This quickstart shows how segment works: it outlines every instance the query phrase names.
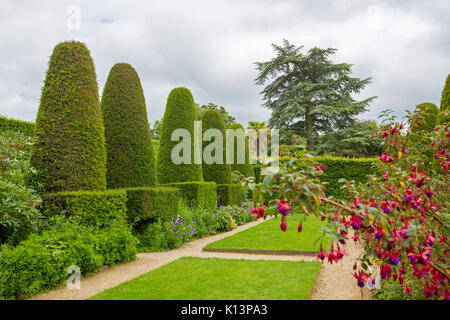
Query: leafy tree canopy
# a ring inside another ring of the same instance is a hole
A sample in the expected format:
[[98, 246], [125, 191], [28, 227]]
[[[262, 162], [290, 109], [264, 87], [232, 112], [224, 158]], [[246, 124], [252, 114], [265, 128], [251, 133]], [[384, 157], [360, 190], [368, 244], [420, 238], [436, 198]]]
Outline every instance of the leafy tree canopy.
[[271, 128], [291, 129], [297, 134], [306, 137], [309, 149], [314, 150], [314, 138], [321, 134], [330, 132], [334, 130], [343, 128], [355, 121], [355, 116], [365, 111], [370, 102], [377, 97], [372, 97], [359, 101], [354, 99], [351, 95], [360, 93], [370, 82], [370, 78], [362, 79], [351, 77], [351, 65], [346, 63], [335, 64], [328, 58], [338, 51], [333, 48], [323, 49], [315, 47], [311, 49], [305, 54], [301, 52], [303, 46], [296, 47], [287, 40], [283, 40], [283, 45], [272, 44], [276, 56], [268, 61], [255, 63], [258, 74], [255, 80], [256, 85], [263, 85], [267, 84], [261, 93], [264, 101], [263, 106], [273, 112], [267, 126]]
[[232, 123], [236, 122], [236, 121], [235, 117], [231, 116], [223, 106], [219, 106], [213, 103], [209, 103], [206, 105], [202, 105], [196, 104], [197, 117], [198, 121], [202, 119], [202, 115], [205, 110], [218, 110], [220, 113], [224, 121], [225, 127], [225, 128], [229, 128]]

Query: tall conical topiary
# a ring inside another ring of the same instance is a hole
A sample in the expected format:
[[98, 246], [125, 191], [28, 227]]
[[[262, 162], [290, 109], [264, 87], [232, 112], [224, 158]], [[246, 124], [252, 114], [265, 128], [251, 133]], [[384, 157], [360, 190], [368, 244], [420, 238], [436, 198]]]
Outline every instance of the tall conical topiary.
[[411, 129], [414, 132], [431, 132], [437, 124], [439, 109], [435, 104], [428, 102], [418, 104], [413, 112], [418, 115], [417, 119], [421, 123], [417, 122], [413, 123]]
[[103, 121], [100, 108], [97, 82], [94, 63], [86, 46], [82, 42], [71, 41], [60, 43], [55, 47], [49, 62], [49, 67], [46, 75], [36, 122], [36, 132], [37, 140], [32, 157], [32, 164], [38, 171], [39, 178], [45, 192], [79, 190], [101, 190], [106, 188], [105, 167], [106, 162]]
[[[252, 165], [249, 160], [249, 141], [248, 137], [245, 137], [245, 155], [244, 160], [245, 160], [244, 164], [238, 164], [238, 152], [241, 152], [238, 149], [238, 139], [239, 135], [237, 134], [237, 138], [234, 139], [234, 160], [231, 166], [231, 170], [239, 172], [246, 177], [254, 176], [254, 169]], [[242, 130], [242, 134], [246, 135], [245, 134], [245, 129], [240, 123], [234, 123], [230, 125], [229, 129], [236, 130], [236, 133], [238, 133], [238, 130]]]
[[[209, 129], [215, 129], [219, 130], [222, 134], [222, 144], [223, 152], [221, 156], [219, 155], [221, 159], [222, 164], [218, 163], [206, 164], [204, 158], [202, 163], [203, 177], [204, 181], [216, 182], [218, 184], [231, 184], [231, 168], [230, 164], [226, 164], [226, 138], [225, 125], [222, 117], [219, 111], [214, 109], [208, 109], [203, 112], [202, 117], [202, 127], [203, 133]], [[203, 148], [204, 152], [207, 146], [213, 142], [203, 141]], [[203, 157], [206, 155], [204, 153]]]
[[120, 188], [152, 186], [156, 185], [156, 179], [155, 160], [144, 95], [140, 80], [136, 71], [131, 65], [124, 63], [117, 63], [111, 68], [104, 89], [101, 102], [105, 131], [105, 138], [107, 154], [107, 188]]
[[[202, 165], [194, 163], [194, 122], [196, 120], [196, 112], [194, 100], [190, 91], [183, 87], [179, 87], [172, 90], [168, 97], [165, 112], [162, 121], [162, 125], [160, 139], [160, 146], [158, 155], [157, 172], [158, 182], [163, 184], [177, 182], [183, 182], [202, 181]], [[172, 149], [181, 142], [171, 140], [172, 134], [175, 129], [186, 129], [189, 133], [191, 137], [191, 144], [190, 142], [191, 152], [190, 163], [183, 163], [177, 164], [172, 161]]]
[[450, 114], [449, 116], [450, 110], [450, 73], [447, 77], [446, 82], [444, 88], [442, 92], [440, 106], [439, 122], [440, 124], [449, 123], [450, 121]]

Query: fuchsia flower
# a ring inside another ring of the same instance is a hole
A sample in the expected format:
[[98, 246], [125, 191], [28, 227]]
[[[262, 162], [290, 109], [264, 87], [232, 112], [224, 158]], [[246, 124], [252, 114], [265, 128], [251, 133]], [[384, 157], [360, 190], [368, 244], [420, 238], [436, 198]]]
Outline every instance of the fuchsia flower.
[[398, 265], [398, 264], [400, 260], [400, 252], [390, 252], [388, 255], [389, 258], [388, 259], [389, 264], [394, 265]]
[[291, 210], [290, 204], [286, 203], [285, 199], [283, 199], [279, 202], [278, 207], [278, 211], [279, 211], [281, 215], [286, 216]]
[[434, 195], [434, 191], [433, 191], [429, 189], [428, 189], [424, 191], [427, 197], [430, 198]]
[[385, 279], [390, 277], [391, 275], [392, 268], [391, 267], [389, 264], [385, 264], [383, 263], [380, 267], [380, 273], [381, 279]]
[[365, 283], [370, 275], [366, 274], [363, 270], [360, 270], [359, 273], [357, 273], [355, 272], [353, 276], [357, 279], [357, 285], [362, 288], [364, 287]]
[[387, 214], [391, 213], [392, 209], [391, 205], [389, 201], [383, 201], [381, 205], [381, 209]]
[[337, 247], [336, 256], [337, 257], [337, 261], [341, 259], [346, 255], [348, 254], [345, 249], [341, 249], [338, 245]]
[[319, 260], [319, 258], [322, 262], [322, 264], [324, 260], [327, 256], [326, 252], [325, 254], [322, 248], [322, 245], [320, 248], [320, 252], [317, 254], [316, 259], [317, 260]]
[[381, 131], [381, 135], [384, 137], [388, 136], [389, 134], [389, 132], [385, 130], [382, 132]]
[[302, 230], [302, 224], [300, 223], [298, 227], [298, 232], [301, 232]]
[[360, 228], [361, 226], [362, 219], [358, 216], [356, 215], [352, 215], [350, 222], [350, 224], [352, 227], [352, 228], [356, 230]]
[[388, 155], [384, 152], [380, 158], [381, 161], [385, 163], [389, 162], [393, 162], [394, 159], [389, 155]]
[[354, 198], [353, 202], [356, 208], [360, 208], [360, 204], [362, 197], [358, 197], [360, 198]]
[[384, 234], [381, 227], [380, 227], [376, 229], [375, 238], [377, 240], [378, 240], [384, 236]]
[[258, 212], [258, 218], [261, 217], [263, 217], [265, 212], [263, 204], [261, 202]]
[[258, 213], [258, 209], [255, 203], [254, 206], [251, 212], [251, 216], [259, 214]]

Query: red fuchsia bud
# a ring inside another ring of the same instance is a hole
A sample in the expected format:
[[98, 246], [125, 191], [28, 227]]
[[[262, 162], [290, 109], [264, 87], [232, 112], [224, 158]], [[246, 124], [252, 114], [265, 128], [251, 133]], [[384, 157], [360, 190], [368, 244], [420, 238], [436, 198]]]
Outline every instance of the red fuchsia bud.
[[258, 210], [256, 204], [254, 204], [254, 206], [251, 212], [251, 216], [256, 215], [258, 214]]
[[280, 226], [282, 231], [285, 232], [287, 229], [287, 224], [282, 222]]
[[422, 126], [422, 122], [420, 121], [421, 120], [417, 121], [417, 124], [420, 126]]
[[392, 276], [394, 281], [396, 281], [398, 277], [398, 274], [396, 273], [395, 272]]
[[263, 204], [261, 202], [258, 212], [258, 217], [263, 217], [265, 212]]
[[399, 283], [402, 284], [403, 284], [404, 280], [404, 279], [403, 275], [401, 275], [397, 278], [399, 279]]
[[302, 224], [300, 223], [298, 227], [298, 232], [301, 232], [302, 230]]
[[326, 218], [326, 216], [322, 216], [321, 219], [321, 221], [324, 221]]
[[353, 270], [356, 270], [357, 268], [357, 264], [355, 261], [355, 264], [353, 266]]

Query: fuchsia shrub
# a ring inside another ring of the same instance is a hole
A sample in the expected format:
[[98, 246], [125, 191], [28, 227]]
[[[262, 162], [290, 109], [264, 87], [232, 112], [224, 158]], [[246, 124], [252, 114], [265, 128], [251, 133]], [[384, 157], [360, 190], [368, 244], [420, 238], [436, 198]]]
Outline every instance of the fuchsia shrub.
[[[281, 229], [285, 231], [287, 227], [285, 217], [292, 206], [298, 206], [307, 215], [313, 214], [329, 220], [329, 225], [323, 229], [323, 233], [334, 240], [329, 252], [324, 252], [322, 248], [316, 257], [322, 261], [337, 262], [347, 254], [344, 247], [347, 243], [360, 242], [364, 244], [365, 251], [355, 264], [353, 273], [358, 285], [362, 288], [370, 281], [369, 266], [375, 265], [379, 268], [382, 281], [390, 279], [403, 288], [409, 295], [413, 291], [405, 284], [406, 268], [412, 270], [412, 277], [426, 298], [437, 299], [450, 299], [449, 280], [449, 196], [448, 171], [450, 163], [450, 153], [449, 149], [450, 133], [447, 124], [440, 125], [430, 132], [415, 132], [408, 129], [421, 123], [420, 113], [408, 117], [407, 123], [396, 123], [391, 119], [381, 127], [380, 135], [384, 138], [384, 152], [378, 164], [383, 174], [371, 176], [367, 185], [355, 185], [351, 182], [346, 182], [353, 199], [339, 202], [325, 196], [322, 185], [317, 177], [327, 172], [325, 167], [320, 166], [306, 150], [304, 145], [297, 146], [296, 156], [272, 176], [267, 176], [261, 184], [254, 184], [250, 179], [245, 182], [251, 189], [257, 189], [265, 193], [276, 193], [279, 198], [277, 206], [282, 217]], [[420, 142], [415, 145], [406, 144], [413, 135], [420, 135]]]

